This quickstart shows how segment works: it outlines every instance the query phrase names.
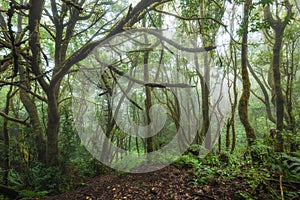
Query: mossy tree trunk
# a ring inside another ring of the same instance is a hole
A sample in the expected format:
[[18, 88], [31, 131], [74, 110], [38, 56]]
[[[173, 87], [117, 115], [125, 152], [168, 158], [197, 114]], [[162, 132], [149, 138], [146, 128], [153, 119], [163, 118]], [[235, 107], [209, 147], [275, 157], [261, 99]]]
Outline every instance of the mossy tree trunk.
[[[36, 141], [37, 157], [38, 161], [42, 163], [45, 163], [46, 159], [46, 149], [44, 136], [44, 132], [38, 113], [38, 109], [35, 103], [34, 99], [25, 89], [21, 88], [19, 92], [20, 96], [20, 99], [26, 110], [29, 116], [32, 134]], [[21, 80], [25, 80], [22, 77]], [[20, 75], [21, 77], [25, 75], [23, 75]], [[22, 70], [20, 70], [22, 74]], [[19, 67], [22, 68], [22, 67], [23, 66]]]
[[249, 75], [247, 67], [248, 47], [248, 29], [249, 19], [252, 2], [251, 0], [246, 0], [244, 4], [243, 28], [242, 43], [241, 62], [242, 84], [243, 87], [242, 94], [239, 101], [238, 107], [238, 111], [240, 119], [245, 129], [248, 145], [251, 146], [254, 142], [256, 140], [256, 136], [253, 127], [252, 127], [248, 117], [248, 109], [250, 94], [250, 90], [251, 84], [250, 82]]
[[[3, 136], [4, 144], [3, 167], [3, 183], [4, 185], [8, 185], [8, 180], [10, 164], [10, 151], [9, 153], [10, 146], [10, 142], [8, 126], [8, 119], [6, 118], [4, 118], [3, 123]], [[12, 86], [10, 86], [10, 88], [6, 96], [6, 101], [4, 111], [4, 112], [7, 116], [9, 114], [9, 110], [10, 102], [12, 91]]]
[[[150, 109], [152, 105], [151, 88], [152, 87], [146, 86], [145, 87], [145, 91], [146, 95], [145, 104], [146, 117], [147, 121], [146, 123], [148, 126], [148, 131], [147, 129], [148, 135], [152, 135], [152, 127], [151, 122]], [[149, 81], [149, 71], [148, 67], [149, 51], [145, 51], [144, 60], [144, 79], [146, 82]], [[154, 151], [154, 136], [151, 136], [146, 138], [146, 152], [149, 153]]]
[[[297, 123], [293, 108], [294, 105], [293, 94], [295, 82], [295, 78], [298, 71], [294, 69], [297, 68], [297, 67], [295, 63], [295, 52], [297, 47], [296, 42], [298, 40], [293, 40], [292, 42], [287, 44], [286, 51], [286, 60], [287, 58], [286, 70], [285, 68], [287, 75], [286, 81], [287, 79], [286, 88], [286, 106], [287, 112], [288, 130], [289, 130], [295, 135], [297, 135], [297, 127], [296, 123]], [[297, 151], [298, 147], [296, 146], [298, 146], [296, 141], [292, 141], [290, 146], [290, 150], [293, 152]]]

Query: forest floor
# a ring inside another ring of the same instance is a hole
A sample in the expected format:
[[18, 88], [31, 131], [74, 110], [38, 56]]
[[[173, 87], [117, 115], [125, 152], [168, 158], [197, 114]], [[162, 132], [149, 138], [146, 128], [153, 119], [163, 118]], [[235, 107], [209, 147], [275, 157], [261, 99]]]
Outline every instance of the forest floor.
[[230, 178], [227, 179], [221, 176], [215, 176], [204, 183], [196, 183], [195, 181], [197, 177], [191, 172], [191, 168], [171, 165], [160, 170], [148, 173], [140, 174], [135, 174], [127, 173], [119, 174], [114, 172], [107, 175], [103, 175], [92, 178], [85, 184], [72, 191], [54, 196], [47, 196], [38, 199], [51, 200], [61, 200], [66, 199], [70, 200], [75, 199], [95, 200], [128, 199], [136, 200], [143, 199], [160, 199], [165, 200], [172, 199], [176, 200], [187, 199], [199, 199], [203, 200], [210, 199], [261, 199], [270, 199], [270, 194], [269, 189], [272, 188], [273, 190], [280, 191], [279, 184], [275, 182], [267, 185], [258, 186], [254, 191], [249, 185], [243, 176]]

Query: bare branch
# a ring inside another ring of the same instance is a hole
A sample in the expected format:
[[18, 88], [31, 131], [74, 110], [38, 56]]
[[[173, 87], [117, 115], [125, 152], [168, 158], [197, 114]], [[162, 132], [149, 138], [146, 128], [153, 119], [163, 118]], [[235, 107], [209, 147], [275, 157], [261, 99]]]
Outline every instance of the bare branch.
[[162, 83], [148, 82], [144, 82], [146, 81], [136, 79], [130, 76], [119, 70], [114, 66], [110, 65], [107, 65], [107, 67], [119, 75], [124, 77], [138, 84], [145, 86], [161, 88], [189, 88], [194, 87], [196, 86], [191, 86], [187, 84], [183, 83], [172, 84], [170, 83]]

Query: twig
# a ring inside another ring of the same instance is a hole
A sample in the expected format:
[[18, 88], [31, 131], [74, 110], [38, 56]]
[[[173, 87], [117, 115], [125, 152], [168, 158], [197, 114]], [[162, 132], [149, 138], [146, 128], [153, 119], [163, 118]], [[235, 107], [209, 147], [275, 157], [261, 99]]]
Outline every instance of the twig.
[[284, 200], [284, 196], [282, 183], [282, 179], [283, 175], [280, 175], [280, 185], [281, 195], [281, 199]]

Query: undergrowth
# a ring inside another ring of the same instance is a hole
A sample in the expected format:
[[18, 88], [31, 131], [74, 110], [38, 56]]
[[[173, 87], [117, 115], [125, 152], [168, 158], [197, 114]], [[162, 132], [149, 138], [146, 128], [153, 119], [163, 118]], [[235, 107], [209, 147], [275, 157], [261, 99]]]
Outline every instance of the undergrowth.
[[[297, 188], [300, 184], [299, 180], [300, 170], [300, 159], [286, 154], [280, 154], [275, 152], [267, 145], [259, 141], [252, 146], [253, 147], [247, 149], [243, 154], [232, 154], [225, 152], [220, 154], [216, 153], [209, 153], [204, 159], [191, 153], [184, 155], [174, 163], [176, 165], [189, 168], [194, 177], [194, 184], [206, 184], [210, 183], [219, 184], [225, 183], [232, 184], [236, 184], [237, 188], [241, 188], [235, 192], [245, 199], [282, 199], [280, 187], [280, 183], [284, 187], [283, 194], [289, 199], [296, 199], [300, 197], [300, 192]], [[256, 160], [252, 162], [251, 153], [253, 156], [253, 151], [256, 156]]]

